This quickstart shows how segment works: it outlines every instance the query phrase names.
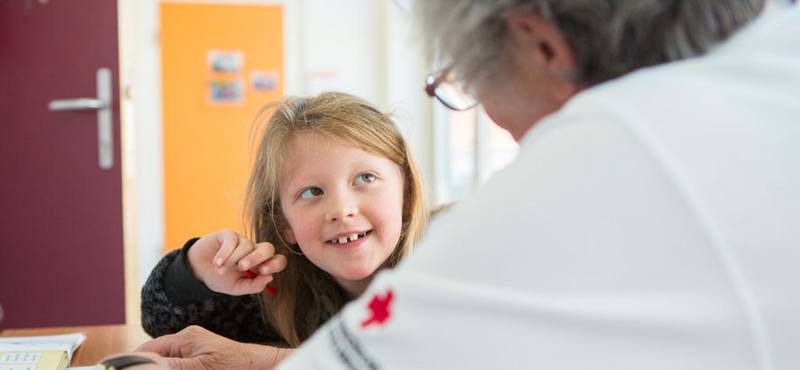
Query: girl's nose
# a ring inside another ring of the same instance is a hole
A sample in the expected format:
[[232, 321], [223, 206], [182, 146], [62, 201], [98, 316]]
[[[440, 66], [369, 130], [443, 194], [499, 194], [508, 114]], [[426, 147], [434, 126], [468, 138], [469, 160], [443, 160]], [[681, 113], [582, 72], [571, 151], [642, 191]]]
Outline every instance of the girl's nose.
[[346, 196], [339, 196], [334, 199], [329, 210], [326, 214], [326, 222], [332, 222], [341, 221], [346, 219], [355, 217], [358, 213], [358, 208], [354, 200]]

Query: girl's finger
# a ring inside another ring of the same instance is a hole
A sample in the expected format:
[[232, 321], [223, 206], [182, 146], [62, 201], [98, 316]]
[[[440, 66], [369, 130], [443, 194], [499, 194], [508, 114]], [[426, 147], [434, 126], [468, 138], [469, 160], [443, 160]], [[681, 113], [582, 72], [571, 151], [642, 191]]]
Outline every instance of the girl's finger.
[[218, 241], [221, 245], [220, 249], [218, 250], [213, 259], [214, 266], [218, 268], [222, 267], [229, 258], [234, 249], [239, 243], [239, 235], [236, 233], [228, 230], [219, 232], [217, 237]]
[[258, 271], [260, 275], [265, 275], [277, 273], [283, 271], [287, 265], [288, 261], [285, 255], [275, 255], [259, 266]]
[[228, 259], [225, 264], [226, 270], [230, 267], [230, 271], [235, 271], [240, 274], [242, 270], [246, 270], [253, 266], [242, 268], [240, 267], [248, 264], [242, 263], [242, 259], [246, 256], [252, 253], [255, 249], [254, 244], [249, 240], [243, 237], [239, 238], [239, 243], [233, 251]]
[[274, 255], [274, 248], [271, 243], [263, 242], [255, 245], [255, 249], [250, 253], [238, 261], [238, 265], [239, 269], [243, 271], [250, 269], [258, 265], [267, 260]]
[[273, 280], [273, 275], [257, 275], [252, 279], [244, 277], [236, 282], [233, 288], [233, 294], [235, 295], [252, 294], [259, 293], [264, 290], [267, 284]]

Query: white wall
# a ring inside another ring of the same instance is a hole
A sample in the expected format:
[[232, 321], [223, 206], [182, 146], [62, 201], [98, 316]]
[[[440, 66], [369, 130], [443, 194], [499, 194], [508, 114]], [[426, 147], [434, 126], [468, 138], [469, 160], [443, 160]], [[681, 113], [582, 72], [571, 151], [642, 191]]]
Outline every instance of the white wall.
[[385, 105], [386, 99], [383, 71], [385, 69], [383, 41], [385, 30], [383, 19], [383, 1], [367, 0], [299, 0], [302, 16], [300, 25], [292, 25], [301, 28], [304, 71], [304, 92], [310, 94], [331, 90], [343, 91], [360, 96], [375, 104]]
[[424, 92], [424, 78], [430, 71], [430, 66], [425, 61], [424, 54], [412, 28], [412, 16], [391, 1], [386, 1], [386, 30], [383, 41], [385, 52], [385, 69], [383, 74], [386, 79], [386, 108], [394, 111], [398, 122], [421, 168], [429, 202], [433, 204], [438, 200], [433, 198], [435, 178], [433, 168], [433, 142], [432, 101]]
[[161, 254], [163, 242], [162, 151], [160, 65], [159, 58], [157, 1], [119, 0], [118, 4], [120, 37], [120, 77], [122, 125], [122, 146], [123, 192], [126, 275], [126, 322], [139, 322], [139, 296], [138, 291]]
[[[331, 89], [345, 91], [362, 97], [383, 109], [395, 112], [399, 123], [423, 171], [429, 194], [432, 194], [430, 101], [424, 94], [422, 85], [427, 67], [410, 34], [410, 17], [389, 0], [221, 0], [214, 3], [283, 3], [285, 12], [286, 94], [309, 94]], [[122, 89], [131, 95], [123, 100], [123, 163], [126, 218], [126, 248], [138, 251], [138, 285], [142, 285], [163, 249], [162, 157], [160, 59], [158, 40], [158, 0], [120, 0], [120, 25]]]

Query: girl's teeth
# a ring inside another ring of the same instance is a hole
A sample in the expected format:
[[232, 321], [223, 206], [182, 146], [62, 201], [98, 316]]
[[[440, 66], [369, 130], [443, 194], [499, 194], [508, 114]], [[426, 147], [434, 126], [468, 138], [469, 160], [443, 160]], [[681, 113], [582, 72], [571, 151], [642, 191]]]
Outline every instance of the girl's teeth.
[[343, 244], [354, 241], [358, 239], [366, 236], [366, 233], [358, 234], [360, 233], [354, 233], [348, 236], [344, 236], [337, 239], [333, 239], [331, 242], [335, 244]]

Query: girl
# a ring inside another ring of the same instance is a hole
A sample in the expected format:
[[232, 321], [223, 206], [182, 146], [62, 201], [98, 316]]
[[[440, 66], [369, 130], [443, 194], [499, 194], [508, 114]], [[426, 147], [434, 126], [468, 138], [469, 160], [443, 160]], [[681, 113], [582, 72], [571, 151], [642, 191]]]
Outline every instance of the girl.
[[[404, 140], [390, 118], [359, 98], [344, 93], [325, 93], [315, 97], [288, 98], [279, 104], [264, 128], [247, 191], [246, 212], [249, 239], [227, 230], [189, 241], [182, 249], [165, 256], [152, 272], [142, 292], [142, 319], [144, 329], [154, 337], [175, 332], [194, 324], [236, 340], [296, 347], [347, 303], [362, 293], [378, 270], [396, 265], [418, 241], [427, 222], [419, 174]], [[278, 294], [253, 294], [264, 290], [268, 283]], [[257, 273], [253, 280], [243, 276], [244, 271]]]

